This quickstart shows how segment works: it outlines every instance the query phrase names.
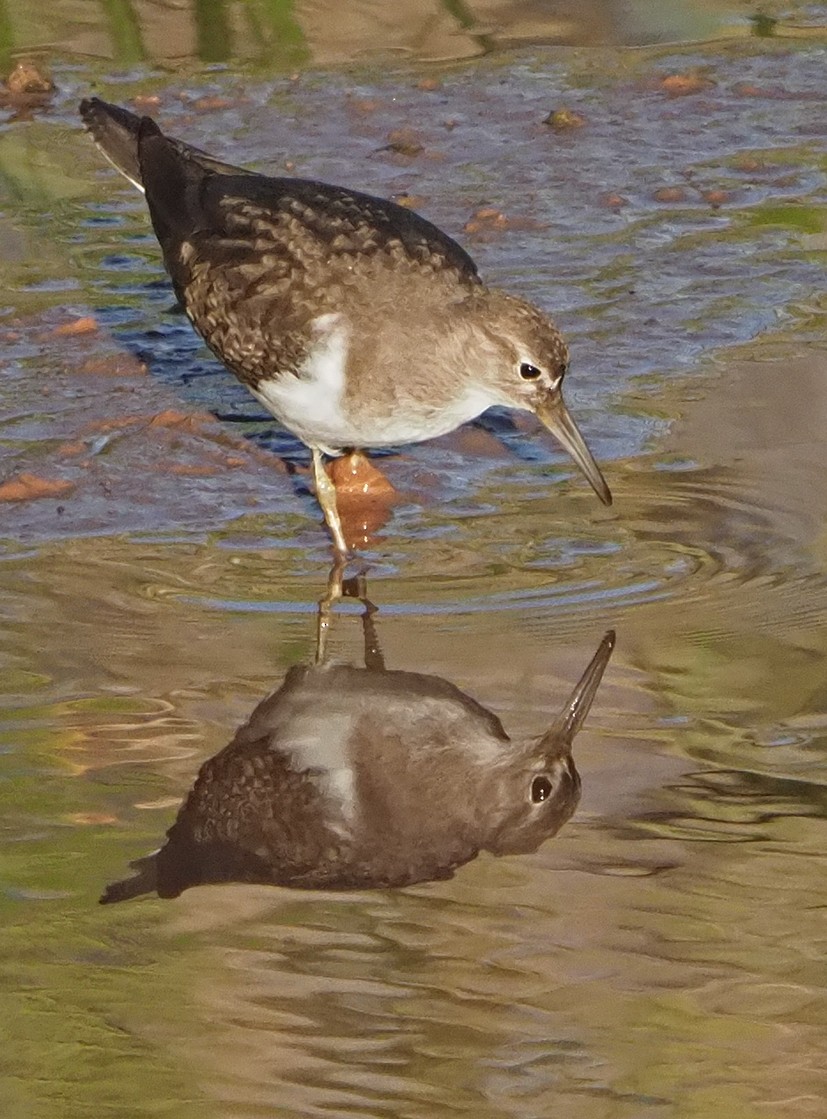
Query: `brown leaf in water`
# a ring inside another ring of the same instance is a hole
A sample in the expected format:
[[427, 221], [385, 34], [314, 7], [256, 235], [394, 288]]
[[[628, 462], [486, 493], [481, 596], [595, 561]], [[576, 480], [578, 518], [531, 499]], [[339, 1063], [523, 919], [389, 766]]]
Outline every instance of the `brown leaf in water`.
[[551, 112], [544, 119], [543, 123], [560, 132], [576, 130], [582, 127], [586, 124], [586, 117], [579, 113], [566, 107], [562, 107]]
[[383, 150], [390, 150], [397, 154], [411, 157], [421, 154], [424, 150], [424, 145], [419, 136], [413, 129], [401, 128], [388, 132], [387, 142]]
[[667, 203], [678, 203], [686, 201], [687, 197], [686, 191], [683, 188], [677, 187], [666, 187], [657, 189], [653, 194], [653, 199], [658, 202]]
[[74, 483], [66, 480], [46, 479], [30, 473], [24, 472], [0, 485], [0, 501], [25, 501], [64, 495], [74, 489]]
[[347, 107], [363, 114], [369, 114], [374, 112], [380, 107], [381, 102], [375, 99], [367, 98], [360, 98], [348, 96], [347, 101]]
[[89, 449], [86, 443], [79, 441], [68, 441], [63, 443], [58, 447], [56, 452], [59, 457], [74, 457], [85, 454]]
[[220, 472], [218, 467], [206, 463], [198, 464], [173, 463], [163, 465], [162, 472], [180, 476], [205, 477], [217, 476]]
[[502, 458], [505, 453], [503, 444], [495, 435], [481, 427], [472, 424], [468, 424], [456, 429], [444, 437], [447, 444], [461, 453], [465, 455]]
[[617, 211], [628, 204], [628, 199], [614, 192], [609, 192], [601, 196], [601, 202], [603, 206], [609, 209]]
[[475, 212], [463, 227], [465, 233], [476, 233], [486, 230], [503, 230], [508, 228], [509, 220], [504, 213], [490, 207], [483, 207]]
[[396, 204], [408, 209], [418, 210], [424, 207], [427, 202], [427, 197], [419, 195], [413, 195], [406, 193], [392, 195], [392, 199]]
[[672, 97], [686, 96], [698, 93], [711, 88], [714, 84], [710, 79], [706, 78], [695, 72], [688, 72], [669, 75], [661, 79], [661, 88]]
[[88, 359], [79, 368], [79, 373], [97, 376], [130, 376], [137, 375], [144, 376], [149, 372], [146, 364], [134, 355], [127, 352], [115, 352], [107, 355]]
[[712, 208], [717, 208], [729, 201], [731, 197], [730, 193], [724, 190], [718, 189], [710, 189], [702, 193], [703, 198]]
[[74, 336], [87, 334], [96, 332], [99, 328], [96, 319], [92, 316], [85, 316], [64, 324], [55, 328], [52, 333], [59, 336]]
[[215, 95], [206, 95], [193, 100], [191, 104], [194, 109], [199, 112], [207, 112], [218, 111], [235, 106], [236, 102], [227, 98]]
[[463, 227], [464, 232], [471, 234], [501, 232], [512, 230], [534, 230], [546, 228], [544, 224], [528, 217], [521, 217], [513, 218], [492, 207], [482, 207], [475, 212]]
[[149, 427], [171, 428], [175, 427], [190, 430], [200, 431], [205, 424], [211, 424], [215, 422], [214, 417], [208, 413], [187, 413], [172, 409], [167, 409], [153, 416], [149, 422]]

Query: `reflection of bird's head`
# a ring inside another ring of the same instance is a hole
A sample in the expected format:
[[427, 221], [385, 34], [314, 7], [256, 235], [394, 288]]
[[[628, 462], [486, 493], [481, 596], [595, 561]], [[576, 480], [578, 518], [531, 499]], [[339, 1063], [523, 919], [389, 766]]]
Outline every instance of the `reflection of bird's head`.
[[546, 839], [556, 834], [574, 812], [580, 797], [580, 780], [572, 755], [573, 740], [589, 711], [614, 647], [615, 635], [611, 630], [605, 637], [563, 709], [545, 735], [515, 751], [508, 766], [502, 766], [492, 792], [496, 805], [489, 836], [483, 846], [497, 855], [532, 852]]
[[496, 788], [492, 791], [497, 810], [492, 812], [490, 832], [482, 846], [498, 855], [524, 853], [536, 850], [542, 842], [556, 834], [573, 814], [580, 798], [580, 779], [570, 752], [552, 759], [527, 748], [512, 760], [512, 764], [498, 775]]
[[154, 889], [162, 896], [176, 896], [190, 885], [223, 881], [247, 881], [308, 888], [388, 887], [447, 877], [484, 849], [500, 854], [530, 851], [559, 830], [578, 804], [580, 782], [571, 757], [571, 744], [592, 703], [613, 646], [613, 634], [607, 635], [560, 715], [538, 742], [512, 744], [496, 716], [439, 676], [340, 665], [293, 668], [278, 691], [262, 702], [226, 748], [205, 763], [159, 854], [141, 862], [139, 878], [111, 886], [102, 900], [118, 900]]

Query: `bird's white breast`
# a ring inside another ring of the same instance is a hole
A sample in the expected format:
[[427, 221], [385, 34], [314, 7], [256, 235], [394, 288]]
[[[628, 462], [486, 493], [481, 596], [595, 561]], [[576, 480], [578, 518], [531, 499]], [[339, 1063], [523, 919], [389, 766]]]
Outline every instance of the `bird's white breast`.
[[379, 400], [373, 394], [362, 402], [348, 397], [346, 381], [351, 336], [349, 325], [341, 313], [329, 313], [317, 317], [311, 325], [313, 341], [307, 357], [296, 374], [286, 372], [260, 382], [251, 390], [263, 406], [308, 445], [334, 455], [346, 447], [371, 448], [416, 442], [444, 434], [479, 415], [498, 400], [486, 389], [466, 384], [452, 394], [429, 392], [427, 381], [423, 385], [414, 383], [409, 392], [396, 380], [392, 380], [393, 391]]
[[251, 390], [262, 405], [307, 444], [335, 452], [354, 443], [354, 434], [344, 409], [344, 402], [350, 331], [341, 313], [330, 313], [315, 318], [311, 327], [314, 340], [307, 357], [296, 374], [287, 373], [261, 381]]

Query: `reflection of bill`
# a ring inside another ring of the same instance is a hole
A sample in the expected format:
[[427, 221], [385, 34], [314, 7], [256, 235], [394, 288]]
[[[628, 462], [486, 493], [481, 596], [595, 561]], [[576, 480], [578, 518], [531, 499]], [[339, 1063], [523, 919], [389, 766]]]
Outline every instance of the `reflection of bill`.
[[371, 606], [365, 603], [365, 667], [317, 664], [291, 668], [281, 687], [259, 705], [228, 746], [204, 764], [161, 850], [132, 864], [138, 875], [108, 886], [100, 901], [108, 904], [151, 892], [173, 898], [192, 885], [233, 881], [321, 889], [388, 887], [445, 878], [484, 849], [498, 855], [533, 851], [570, 818], [580, 797], [580, 781], [571, 756], [572, 741], [589, 711], [614, 646], [614, 633], [608, 632], [558, 717], [542, 738], [512, 743], [496, 716], [441, 677], [385, 669], [376, 641]]

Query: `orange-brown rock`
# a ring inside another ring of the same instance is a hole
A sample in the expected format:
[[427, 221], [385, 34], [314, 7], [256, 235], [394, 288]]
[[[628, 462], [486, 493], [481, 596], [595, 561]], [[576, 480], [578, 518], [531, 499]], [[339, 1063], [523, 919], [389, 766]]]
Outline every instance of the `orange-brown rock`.
[[74, 483], [66, 480], [48, 479], [30, 473], [24, 472], [0, 484], [0, 501], [8, 502], [33, 500], [64, 495], [74, 489]]
[[661, 88], [672, 97], [686, 96], [702, 92], [712, 87], [714, 83], [709, 79], [697, 73], [690, 72], [668, 75], [661, 80]]
[[20, 61], [5, 80], [5, 84], [10, 93], [15, 95], [34, 94], [45, 94], [54, 90], [54, 84], [51, 78], [33, 62]]
[[99, 328], [96, 319], [92, 316], [85, 316], [59, 326], [54, 329], [53, 334], [60, 336], [74, 336], [88, 334], [96, 332]]
[[386, 475], [374, 466], [367, 457], [358, 451], [331, 460], [326, 466], [327, 472], [336, 487], [339, 501], [355, 497], [367, 496], [372, 497], [385, 496], [396, 492]]
[[687, 195], [685, 190], [681, 187], [665, 187], [654, 190], [653, 197], [655, 201], [663, 203], [678, 203], [686, 201]]
[[421, 154], [424, 150], [424, 145], [420, 137], [414, 130], [407, 128], [392, 129], [388, 134], [385, 150], [389, 150], [401, 155], [411, 157]]
[[580, 113], [565, 107], [562, 107], [553, 111], [542, 121], [556, 131], [569, 131], [578, 129], [582, 127], [586, 124], [586, 118]]
[[347, 546], [356, 549], [370, 545], [373, 536], [386, 522], [397, 497], [396, 491], [385, 475], [379, 470], [361, 453], [356, 452], [336, 459], [327, 464], [326, 469], [336, 487], [338, 509]]

